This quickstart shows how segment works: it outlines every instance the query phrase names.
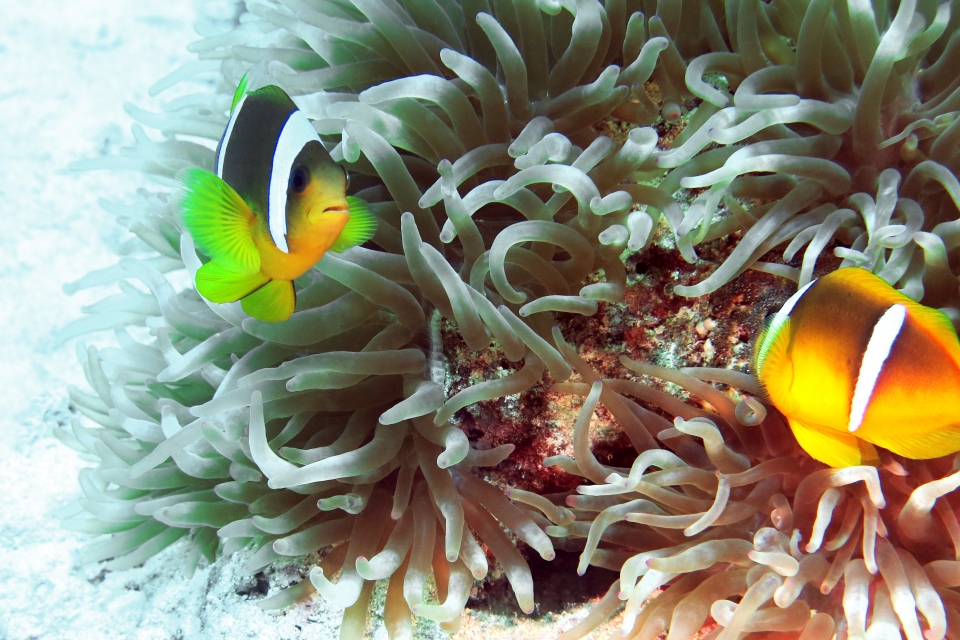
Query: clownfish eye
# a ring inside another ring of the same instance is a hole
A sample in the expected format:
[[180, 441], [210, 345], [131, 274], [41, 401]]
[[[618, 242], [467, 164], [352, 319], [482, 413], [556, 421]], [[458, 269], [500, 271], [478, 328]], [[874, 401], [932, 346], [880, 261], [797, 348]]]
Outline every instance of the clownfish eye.
[[302, 193], [306, 188], [308, 180], [308, 173], [306, 167], [298, 166], [291, 171], [288, 184], [289, 190], [295, 193]]

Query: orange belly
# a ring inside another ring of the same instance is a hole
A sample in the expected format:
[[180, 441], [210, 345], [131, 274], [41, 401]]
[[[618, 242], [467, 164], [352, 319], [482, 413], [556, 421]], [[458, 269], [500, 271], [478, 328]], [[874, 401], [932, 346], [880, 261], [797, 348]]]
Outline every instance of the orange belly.
[[253, 238], [261, 257], [261, 273], [272, 280], [292, 280], [302, 275], [314, 266], [336, 240], [348, 218], [344, 216], [343, 225], [314, 225], [309, 233], [288, 233], [287, 238], [289, 252], [282, 252], [274, 243], [265, 224], [258, 220], [253, 233]]

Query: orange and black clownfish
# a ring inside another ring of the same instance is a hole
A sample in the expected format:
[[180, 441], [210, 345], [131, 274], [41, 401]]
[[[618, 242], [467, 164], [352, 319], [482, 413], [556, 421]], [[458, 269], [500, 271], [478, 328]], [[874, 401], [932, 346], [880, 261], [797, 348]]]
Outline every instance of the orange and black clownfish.
[[776, 314], [770, 317], [755, 344], [753, 368], [770, 401], [786, 416], [800, 446], [814, 458], [833, 467], [880, 463], [875, 445], [910, 459], [930, 459], [960, 451], [960, 342], [948, 317], [938, 310], [926, 307], [898, 292], [880, 278], [860, 268], [843, 268], [812, 282], [793, 295]]
[[262, 321], [285, 321], [293, 313], [296, 299], [293, 281], [313, 267], [327, 251], [342, 251], [372, 238], [378, 221], [362, 199], [346, 195], [347, 175], [325, 150], [314, 127], [283, 90], [272, 85], [248, 92], [245, 75], [235, 94], [228, 124], [216, 151], [216, 173], [190, 167], [179, 175], [183, 187], [180, 201], [181, 219], [200, 250], [212, 259], [197, 270], [195, 282], [199, 294], [214, 303], [241, 301], [243, 310]]

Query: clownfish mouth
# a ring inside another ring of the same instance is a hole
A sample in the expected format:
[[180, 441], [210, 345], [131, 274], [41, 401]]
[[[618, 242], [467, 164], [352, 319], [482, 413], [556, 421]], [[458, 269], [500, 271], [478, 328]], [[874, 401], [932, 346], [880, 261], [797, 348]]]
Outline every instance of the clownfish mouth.
[[330, 223], [336, 220], [343, 220], [342, 216], [349, 216], [350, 212], [346, 203], [337, 203], [337, 204], [321, 208], [321, 206], [316, 206], [309, 212], [308, 219], [311, 224], [319, 224]]

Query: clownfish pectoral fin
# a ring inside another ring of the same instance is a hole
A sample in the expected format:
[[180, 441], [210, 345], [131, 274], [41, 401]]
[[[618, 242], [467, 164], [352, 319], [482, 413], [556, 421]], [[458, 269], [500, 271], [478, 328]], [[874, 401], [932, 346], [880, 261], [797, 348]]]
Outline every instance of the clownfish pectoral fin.
[[346, 196], [349, 214], [349, 219], [346, 225], [330, 249], [335, 252], [340, 252], [368, 241], [376, 232], [378, 221], [365, 200], [352, 196]]
[[880, 461], [874, 448], [867, 443], [863, 443], [867, 447], [865, 456], [858, 438], [855, 436], [805, 423], [799, 420], [791, 418], [789, 424], [799, 444], [811, 457], [832, 467], [840, 468], [865, 464], [872, 464], [870, 458]]
[[870, 438], [877, 445], [887, 449], [896, 454], [912, 459], [931, 459], [951, 454], [960, 451], [960, 422], [948, 425], [920, 434], [906, 427], [889, 436], [875, 437]]
[[237, 273], [224, 267], [215, 261], [209, 261], [200, 267], [196, 274], [195, 282], [197, 290], [203, 297], [212, 302], [219, 303], [234, 302], [248, 295], [268, 282], [268, 277], [260, 273], [246, 274]]
[[296, 300], [293, 282], [286, 280], [272, 280], [241, 300], [243, 310], [250, 316], [266, 322], [281, 322], [287, 320], [294, 311]]
[[260, 255], [253, 238], [253, 228], [256, 216], [235, 190], [215, 174], [193, 166], [181, 172], [178, 176], [184, 188], [180, 202], [182, 221], [200, 249], [226, 269], [242, 274], [256, 274], [260, 269]]

